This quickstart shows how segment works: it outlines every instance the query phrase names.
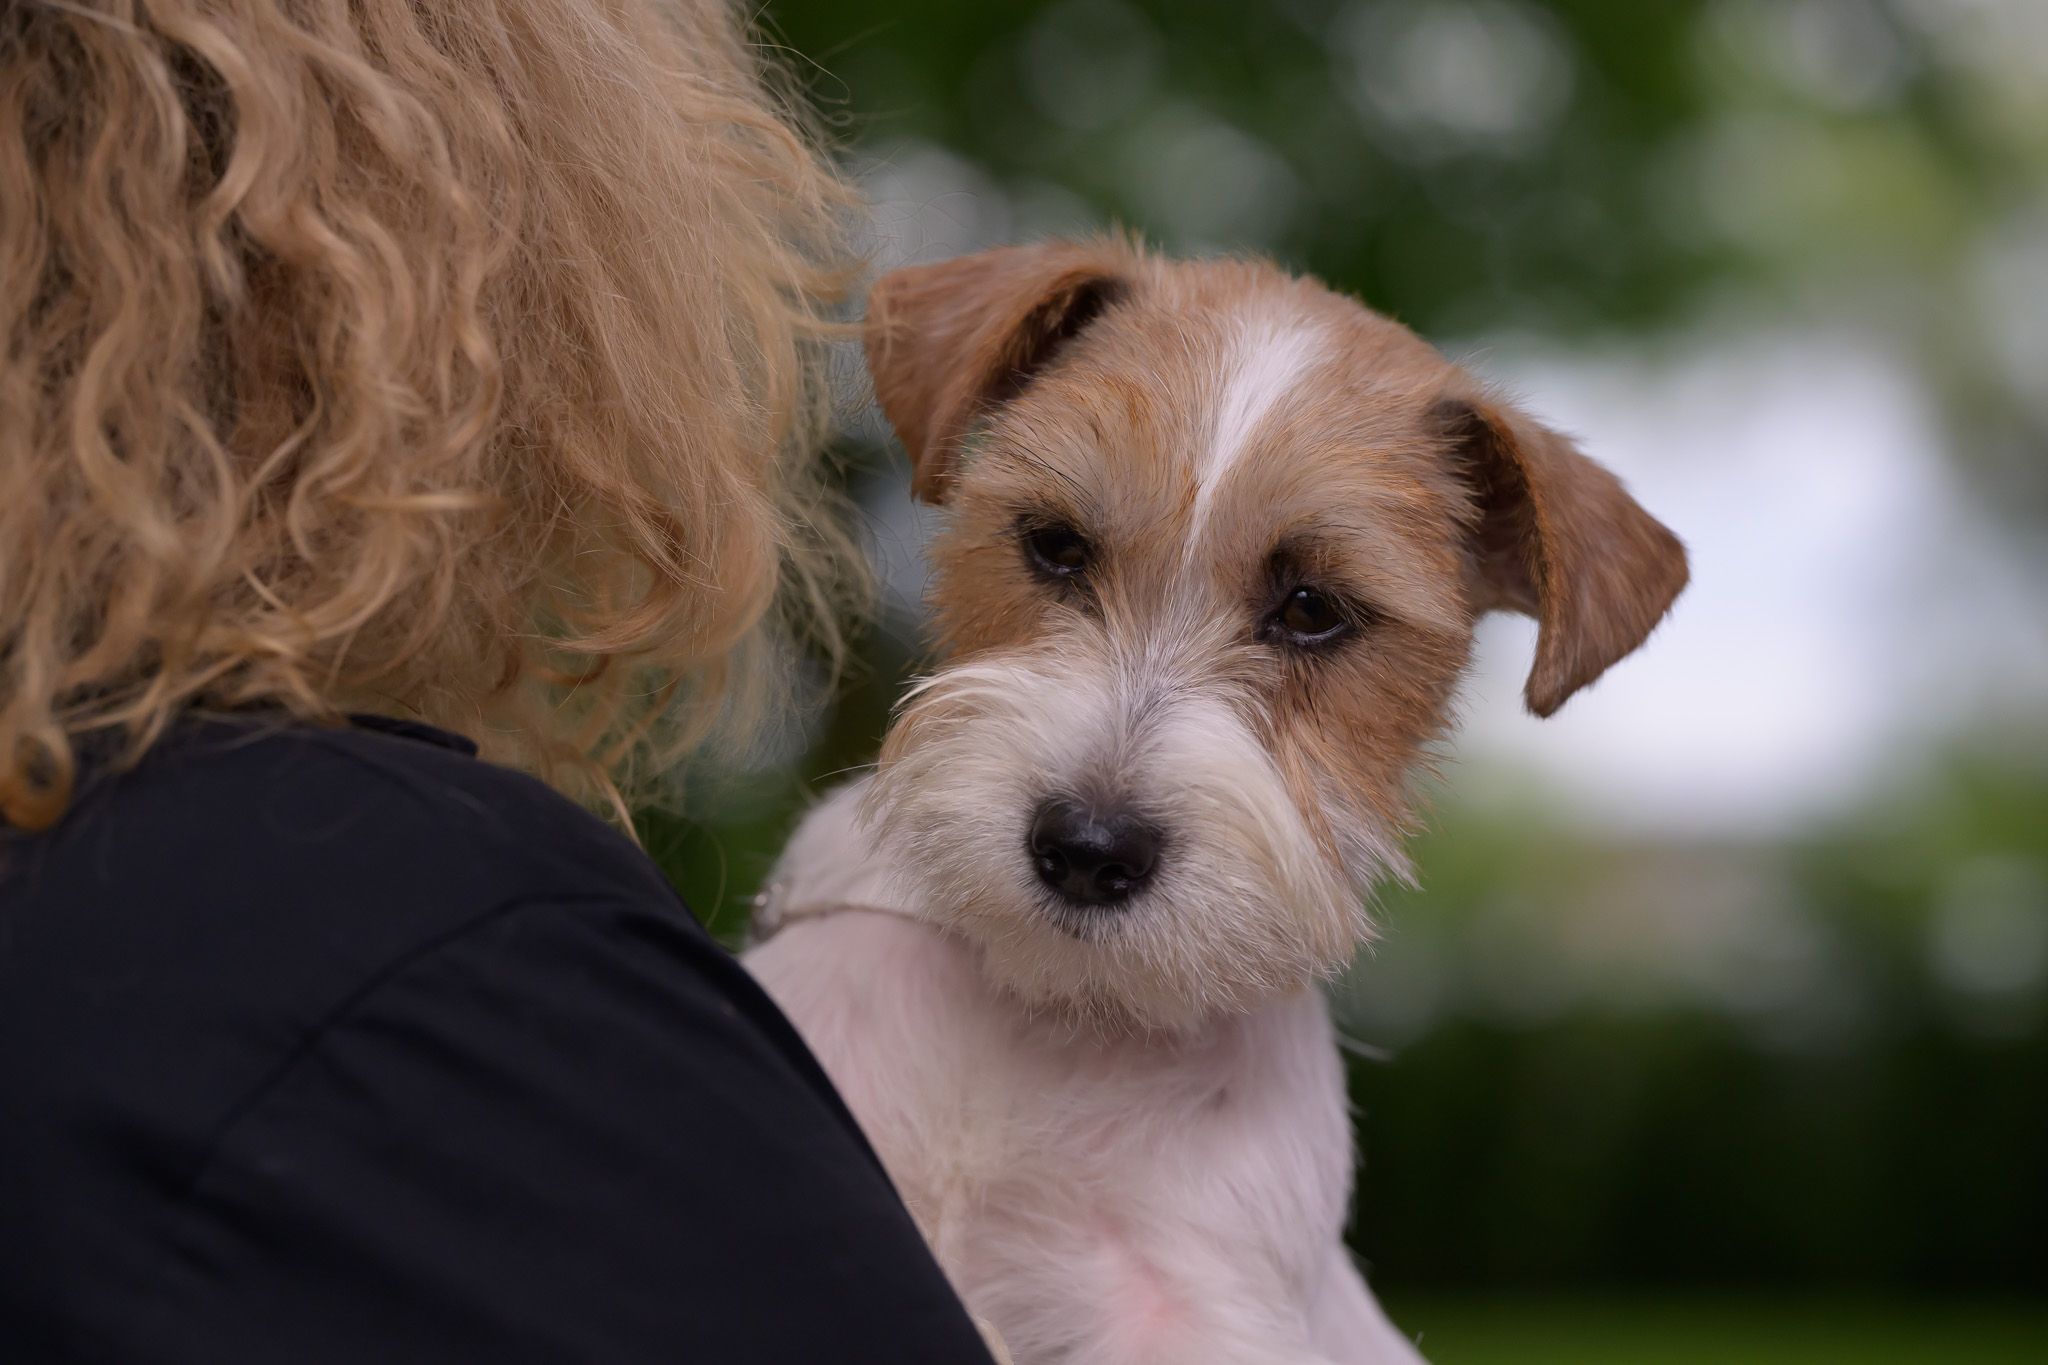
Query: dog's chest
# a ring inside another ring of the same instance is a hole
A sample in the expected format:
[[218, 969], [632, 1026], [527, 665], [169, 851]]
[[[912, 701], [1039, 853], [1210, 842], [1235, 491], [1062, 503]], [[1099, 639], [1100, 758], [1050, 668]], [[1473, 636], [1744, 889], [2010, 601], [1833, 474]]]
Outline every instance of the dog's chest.
[[1283, 1275], [1307, 1264], [1341, 1227], [1349, 1195], [1352, 1144], [1344, 1104], [1342, 1074], [1321, 999], [1306, 991], [1256, 1013], [1214, 1023], [1188, 1039], [1088, 1040], [1048, 1023], [1010, 1019], [997, 1069], [960, 1100], [969, 1122], [962, 1174], [978, 1193], [974, 1215], [993, 1240], [1010, 1236], [1125, 1244], [1163, 1235], [1213, 1239], [1240, 1254], [1270, 1257]]
[[1134, 1216], [1223, 1225], [1236, 1236], [1269, 1222], [1321, 1232], [1341, 1226], [1348, 1197], [1352, 1150], [1341, 1063], [1320, 993], [1307, 988], [1246, 1014], [1218, 1020], [1187, 1037], [1100, 1039], [1052, 1021], [1032, 1018], [987, 990], [961, 947], [895, 916], [852, 914], [796, 925], [748, 959], [803, 1031], [915, 1204], [942, 1200], [955, 1212], [965, 1197], [980, 1212], [1041, 1222], [1050, 1215], [1124, 1209]]
[[1135, 1167], [1188, 1161], [1202, 1167], [1238, 1164], [1248, 1151], [1318, 1130], [1341, 1141], [1342, 1115], [1329, 1101], [1333, 1054], [1319, 1000], [1306, 992], [1254, 1015], [1217, 1022], [1188, 1037], [1101, 1039], [1078, 1035], [1067, 1025], [1018, 1018], [1008, 1020], [998, 1055], [1004, 1070], [1006, 1103], [988, 1118], [1001, 1125], [1014, 1159], [1066, 1171], [1076, 1181], [1099, 1175], [1129, 1180]]
[[846, 912], [791, 925], [748, 956], [749, 963], [806, 1036], [866, 1130], [963, 1296], [1020, 1350], [1019, 1359], [1059, 1359], [1083, 1304], [1090, 1332], [1168, 1321], [1190, 1295], [1244, 1294], [1247, 1309], [1297, 1323], [1305, 1316], [1348, 1213], [1352, 1149], [1342, 1067], [1320, 993], [1308, 988], [1177, 1039], [1096, 1039], [1027, 1014], [985, 985], [969, 949], [899, 915]]

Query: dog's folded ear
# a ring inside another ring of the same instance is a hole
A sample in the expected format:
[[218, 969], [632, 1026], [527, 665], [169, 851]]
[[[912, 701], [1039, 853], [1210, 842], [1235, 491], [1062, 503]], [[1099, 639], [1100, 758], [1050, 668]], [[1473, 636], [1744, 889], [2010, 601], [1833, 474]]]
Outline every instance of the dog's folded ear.
[[1472, 492], [1476, 513], [1471, 542], [1478, 608], [1522, 611], [1540, 623], [1535, 660], [1523, 693], [1529, 710], [1546, 717], [1645, 640], [1689, 580], [1685, 549], [1675, 535], [1638, 505], [1615, 476], [1579, 452], [1568, 439], [1510, 407], [1474, 393], [1451, 393], [1437, 400], [1429, 414], [1447, 443], [1453, 464]]
[[878, 400], [912, 459], [914, 494], [931, 503], [945, 501], [962, 441], [980, 413], [1019, 394], [1059, 351], [1124, 291], [1130, 254], [1114, 245], [1055, 242], [1036, 246], [1000, 248], [929, 265], [901, 268], [882, 277], [871, 294], [864, 332], [865, 348]]

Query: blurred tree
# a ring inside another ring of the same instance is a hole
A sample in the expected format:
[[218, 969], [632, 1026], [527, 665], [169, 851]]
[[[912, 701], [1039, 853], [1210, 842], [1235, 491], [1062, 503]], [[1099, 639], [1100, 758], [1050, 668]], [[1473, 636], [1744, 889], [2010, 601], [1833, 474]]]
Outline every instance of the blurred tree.
[[[808, 64], [806, 86], [884, 205], [882, 257], [928, 257], [999, 240], [1125, 224], [1172, 250], [1269, 250], [1451, 344], [1515, 334], [1647, 348], [1728, 314], [1793, 331], [1848, 328], [1899, 354], [1940, 397], [1955, 459], [2026, 554], [2048, 512], [2048, 5], [2035, 0], [1280, 0], [1080, 0], [1019, 4], [929, 0], [774, 0], [766, 19]], [[2048, 766], [2003, 732], [1929, 780], [1876, 800], [1833, 832], [1756, 845], [1615, 845], [1562, 829], [1532, 808], [1452, 808], [1419, 849], [1428, 893], [1388, 898], [1389, 938], [1339, 996], [1348, 1027], [1399, 1062], [1353, 1066], [1368, 1148], [1358, 1241], [1398, 1284], [1508, 1286], [1703, 1284], [2048, 1291]], [[899, 611], [874, 634], [846, 699], [812, 721], [806, 757], [741, 798], [719, 788], [716, 824], [650, 817], [644, 833], [691, 900], [730, 939], [806, 791], [870, 759], [914, 650], [915, 625]], [[855, 442], [859, 489], [898, 479], [874, 446]]]
[[1277, 253], [1440, 340], [1522, 331], [1558, 338], [1640, 337], [1733, 306], [1795, 322], [1851, 323], [1887, 337], [1937, 383], [1964, 458], [2000, 515], [2034, 524], [2048, 511], [2048, 81], [2048, 7], [2031, 0], [1947, 4], [1894, 0], [1455, 0], [1091, 0], [968, 4], [953, 0], [776, 0], [768, 16], [813, 69], [812, 91], [856, 151], [883, 170], [939, 148], [986, 179], [980, 203], [960, 207], [994, 238], [1126, 224], [1173, 250], [1249, 248]]

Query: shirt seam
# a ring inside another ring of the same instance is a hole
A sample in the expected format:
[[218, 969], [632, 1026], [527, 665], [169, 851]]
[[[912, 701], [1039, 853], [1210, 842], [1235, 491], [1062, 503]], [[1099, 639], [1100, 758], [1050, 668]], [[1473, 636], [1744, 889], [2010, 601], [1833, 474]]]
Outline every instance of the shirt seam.
[[432, 936], [383, 964], [327, 1009], [246, 1092], [227, 1107], [204, 1142], [191, 1171], [178, 1188], [176, 1204], [188, 1204], [213, 1166], [217, 1155], [241, 1121], [250, 1115], [335, 1031], [344, 1026], [386, 986], [398, 976], [473, 935], [526, 910], [588, 906], [630, 908], [636, 903], [619, 895], [580, 892], [522, 896], [507, 901]]

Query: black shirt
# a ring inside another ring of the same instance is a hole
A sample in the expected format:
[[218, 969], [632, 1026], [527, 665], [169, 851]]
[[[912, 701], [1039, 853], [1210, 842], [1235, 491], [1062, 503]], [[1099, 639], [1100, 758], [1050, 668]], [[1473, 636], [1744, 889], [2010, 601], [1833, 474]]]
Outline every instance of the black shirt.
[[855, 1124], [791, 1028], [741, 968], [699, 928], [646, 857], [615, 831], [531, 778], [477, 760], [466, 740], [389, 721], [331, 730], [245, 719], [187, 721], [131, 772], [90, 777], [67, 816], [47, 834], [0, 831], [0, 1359], [129, 1362], [582, 1361], [595, 1362], [987, 1362], [985, 1351]]

